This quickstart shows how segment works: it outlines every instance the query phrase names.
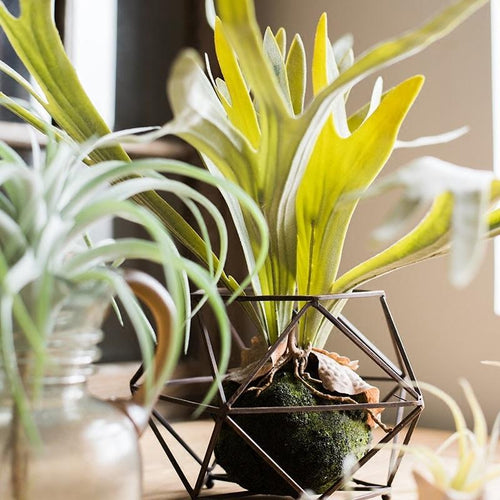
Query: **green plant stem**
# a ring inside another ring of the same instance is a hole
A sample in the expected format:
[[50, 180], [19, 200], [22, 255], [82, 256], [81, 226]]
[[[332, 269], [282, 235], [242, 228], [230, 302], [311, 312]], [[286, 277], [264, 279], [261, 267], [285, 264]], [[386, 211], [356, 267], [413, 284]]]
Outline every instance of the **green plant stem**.
[[[22, 416], [19, 407], [13, 399], [12, 406], [12, 420], [11, 429], [12, 433], [11, 442], [11, 489], [14, 500], [28, 500], [28, 489], [29, 445]], [[25, 384], [28, 378], [26, 364], [20, 365], [20, 375]]]
[[17, 405], [13, 403], [12, 437], [11, 476], [11, 486], [14, 500], [27, 500], [28, 496], [28, 451], [26, 435], [24, 429]]

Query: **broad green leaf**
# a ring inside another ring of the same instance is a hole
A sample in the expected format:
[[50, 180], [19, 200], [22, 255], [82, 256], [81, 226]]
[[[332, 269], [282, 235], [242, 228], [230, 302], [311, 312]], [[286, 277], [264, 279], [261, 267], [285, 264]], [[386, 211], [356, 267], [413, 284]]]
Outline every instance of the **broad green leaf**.
[[[60, 126], [74, 137], [77, 141], [82, 142], [94, 135], [106, 135], [110, 130], [97, 112], [82, 87], [74, 69], [66, 54], [53, 20], [51, 0], [22, 0], [21, 5], [21, 15], [17, 18], [11, 15], [3, 4], [0, 7], [0, 23], [14, 49], [30, 73], [36, 80], [43, 92], [47, 103], [45, 107]], [[95, 152], [95, 158], [106, 159], [107, 154], [120, 159], [128, 158], [125, 152], [119, 147], [114, 146], [109, 153]], [[43, 39], [44, 43], [38, 41]]]
[[[298, 291], [302, 294], [313, 294], [324, 293], [335, 278], [337, 271], [348, 225], [362, 191], [369, 186], [386, 162], [391, 152], [403, 119], [414, 101], [422, 85], [422, 78], [417, 76], [402, 83], [386, 94], [378, 108], [367, 121], [348, 138], [342, 139], [338, 136], [331, 121], [327, 121], [314, 149], [297, 194], [296, 212], [298, 235], [297, 277]], [[351, 194], [358, 191], [357, 197]]]
[[[380, 172], [392, 151], [401, 123], [420, 90], [423, 79], [417, 76], [402, 83], [387, 94], [371, 117], [348, 138], [340, 138], [337, 134], [332, 120], [327, 121], [317, 141], [297, 193], [296, 206], [297, 228], [297, 290], [299, 294], [320, 294], [329, 289], [336, 276], [348, 227], [362, 191], [366, 189]], [[299, 338], [303, 345], [310, 334], [316, 331], [321, 318], [319, 314], [309, 314], [302, 323]]]
[[[493, 176], [493, 172], [462, 167], [431, 157], [423, 157], [415, 160], [386, 178], [374, 187], [375, 193], [400, 186], [404, 188], [402, 195], [402, 201], [396, 222], [399, 228], [406, 221], [402, 219], [405, 214], [408, 220], [412, 214], [412, 210], [401, 210], [402, 207], [416, 209], [422, 205], [428, 206], [440, 193], [447, 192], [453, 194], [453, 209], [451, 237], [450, 280], [455, 286], [465, 286], [474, 274], [483, 254], [483, 243], [487, 228], [486, 216], [489, 206]], [[380, 231], [389, 235], [398, 228], [390, 227], [387, 221]], [[394, 220], [394, 215], [390, 217]]]
[[447, 34], [488, 1], [486, 0], [461, 0], [443, 11], [419, 28], [380, 44], [371, 49], [359, 58], [354, 64], [320, 92], [305, 111], [303, 119], [305, 125], [309, 127], [315, 127], [317, 122], [323, 122], [329, 114], [329, 108], [334, 99], [344, 91], [374, 72], [417, 53]]
[[[332, 60], [329, 56], [329, 51], [330, 43], [328, 38], [327, 23], [327, 18], [326, 13], [323, 13], [318, 22], [315, 35], [314, 46], [314, 52], [312, 68], [312, 82], [313, 92], [315, 96], [317, 95], [335, 79], [338, 75], [335, 60]], [[332, 68], [332, 61], [335, 66], [335, 68]], [[332, 75], [333, 70], [336, 74]]]
[[[312, 68], [312, 73], [313, 91], [315, 96], [333, 81], [339, 77], [339, 70], [335, 58], [333, 48], [328, 37], [326, 14], [322, 14], [318, 23], [315, 38]], [[333, 116], [336, 132], [341, 138], [345, 138], [349, 136], [350, 132], [347, 121], [347, 115], [345, 107], [345, 101], [347, 89], [346, 92], [342, 93], [335, 98], [331, 105], [331, 116]]]
[[388, 248], [348, 271], [332, 284], [330, 291], [335, 293], [342, 291], [352, 290], [367, 281], [396, 269], [442, 254], [446, 251], [449, 240], [449, 231], [451, 222], [453, 199], [449, 193], [438, 196], [427, 216], [409, 233]]
[[[453, 207], [453, 196], [449, 193], [445, 193], [437, 197], [428, 213], [414, 229], [398, 241], [378, 254], [348, 271], [332, 284], [330, 291], [334, 293], [351, 290], [372, 279], [400, 268], [426, 260], [430, 258], [445, 254], [449, 251], [451, 226]], [[488, 215], [490, 226], [490, 237], [498, 231], [498, 225], [496, 225], [500, 218], [500, 211], [496, 210]], [[491, 186], [491, 201], [497, 200], [500, 196], [500, 181], [494, 180]]]

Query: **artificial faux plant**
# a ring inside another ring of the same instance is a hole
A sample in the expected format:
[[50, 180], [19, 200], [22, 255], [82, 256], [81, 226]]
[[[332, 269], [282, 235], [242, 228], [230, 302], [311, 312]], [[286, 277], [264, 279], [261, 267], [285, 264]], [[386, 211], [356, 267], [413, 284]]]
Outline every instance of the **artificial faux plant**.
[[[434, 160], [424, 160], [423, 165], [444, 178], [427, 215], [409, 234], [378, 254], [338, 277], [338, 270], [347, 229], [356, 206], [383, 167], [398, 142], [397, 137], [402, 122], [420, 90], [423, 79], [416, 75], [383, 94], [381, 80], [376, 81], [370, 103], [348, 118], [344, 104], [354, 84], [386, 66], [411, 55], [439, 39], [483, 5], [487, 0], [460, 0], [420, 28], [376, 46], [355, 61], [349, 37], [331, 44], [328, 38], [326, 16], [321, 17], [317, 29], [312, 67], [313, 99], [305, 104], [306, 60], [301, 38], [297, 35], [287, 51], [285, 30], [267, 31], [262, 39], [251, 0], [217, 0], [213, 9], [221, 18], [213, 18], [217, 56], [224, 79], [206, 76], [201, 61], [193, 51], [183, 53], [174, 66], [168, 89], [175, 118], [155, 135], [171, 133], [182, 137], [200, 152], [209, 170], [238, 184], [260, 205], [269, 228], [271, 246], [262, 270], [251, 279], [255, 294], [313, 294], [349, 291], [369, 279], [410, 264], [447, 252], [453, 239], [454, 229], [465, 223], [456, 207], [472, 208], [472, 224], [465, 224], [465, 237], [453, 243], [453, 270], [461, 269], [463, 261], [476, 256], [479, 241], [485, 234], [496, 235], [500, 230], [500, 210], [488, 211], [488, 202], [500, 195], [500, 184], [484, 174], [453, 167]], [[22, 61], [39, 84], [44, 96], [38, 94], [28, 83], [2, 64], [0, 69], [14, 77], [47, 110], [62, 129], [54, 133], [83, 141], [93, 134], [103, 135], [108, 131], [82, 89], [61, 44], [51, 16], [51, 0], [20, 0], [21, 14], [17, 19], [0, 3], [0, 23]], [[208, 246], [174, 209], [152, 193], [134, 195], [135, 200], [153, 210], [179, 240], [210, 268], [221, 269]], [[291, 319], [294, 306], [283, 302], [276, 306], [269, 303], [253, 312], [260, 330], [262, 344], [273, 344]], [[230, 194], [226, 194], [243, 247], [249, 269], [257, 269], [255, 252], [261, 237], [254, 223]], [[309, 353], [310, 344], [316, 346], [317, 358], [331, 326], [310, 313], [300, 325], [295, 344], [289, 343], [290, 351]], [[409, 195], [401, 206], [405, 215], [427, 194], [411, 168], [389, 183], [410, 186]], [[40, 129], [47, 127], [35, 114], [4, 95], [1, 103]], [[104, 159], [129, 160], [123, 150], [119, 146], [97, 149], [89, 155], [89, 163]], [[220, 280], [233, 291], [240, 287], [226, 273], [220, 273]], [[333, 301], [328, 307], [337, 314], [343, 303]], [[455, 178], [473, 178], [473, 183], [456, 182]], [[346, 360], [345, 373], [353, 369]], [[458, 134], [441, 137], [446, 141]]]
[[[1, 468], [0, 497], [23, 499], [42, 493], [37, 489], [36, 462], [39, 457], [36, 452], [52, 441], [46, 425], [57, 406], [46, 412], [40, 402], [49, 391], [42, 383], [75, 368], [65, 351], [71, 348], [78, 350], [78, 364], [93, 357], [82, 346], [92, 338], [92, 326], [86, 319], [97, 324], [112, 297], [116, 295], [134, 327], [147, 370], [141, 400], [146, 411], [150, 411], [165, 379], [177, 362], [184, 336], [189, 337], [191, 307], [189, 293], [189, 279], [202, 290], [217, 319], [222, 336], [220, 360], [224, 369], [229, 357], [229, 325], [222, 300], [217, 292], [217, 281], [208, 270], [180, 255], [169, 233], [153, 213], [129, 200], [130, 196], [152, 189], [173, 193], [196, 215], [204, 228], [199, 208], [205, 208], [219, 230], [222, 262], [227, 249], [226, 227], [221, 215], [211, 202], [193, 188], [164, 176], [179, 173], [220, 186], [224, 185], [253, 210], [265, 240], [266, 228], [259, 211], [245, 193], [223, 179], [217, 179], [196, 167], [169, 160], [154, 160], [99, 162], [91, 171], [81, 163], [96, 143], [76, 144], [69, 140], [57, 142], [50, 134], [44, 154], [34, 145], [32, 164], [28, 165], [14, 150], [0, 142], [0, 411], [4, 417], [0, 425]], [[170, 316], [163, 318], [169, 335], [167, 352], [161, 362], [150, 369], [154, 351], [152, 330], [120, 266], [126, 259], [146, 259], [161, 264], [170, 297], [163, 292]], [[150, 238], [118, 238], [92, 243], [87, 233], [92, 226], [110, 218], [119, 218], [140, 225]], [[60, 330], [77, 304], [81, 307], [86, 304], [85, 330], [73, 321], [69, 328], [77, 338], [62, 335]], [[111, 136], [96, 141], [103, 146], [111, 144], [115, 139]], [[76, 407], [69, 403], [73, 420], [78, 420]], [[116, 180], [128, 178], [132, 172], [140, 175], [117, 184]], [[92, 297], [92, 309], [87, 305]]]
[[[200, 169], [175, 160], [150, 160], [98, 162], [92, 170], [83, 167], [82, 161], [96, 144], [77, 145], [70, 140], [59, 144], [50, 136], [44, 156], [36, 147], [33, 151], [33, 166], [28, 166], [16, 152], [4, 144], [0, 145], [0, 368], [7, 378], [7, 385], [26, 429], [33, 431], [28, 403], [31, 387], [27, 387], [20, 374], [24, 353], [15, 351], [18, 344], [26, 345], [35, 360], [37, 374], [43, 373], [44, 348], [60, 307], [64, 302], [70, 288], [103, 284], [108, 286], [110, 295], [117, 294], [136, 329], [145, 363], [149, 365], [153, 350], [153, 340], [144, 318], [137, 313], [141, 308], [123, 278], [120, 265], [125, 259], [144, 259], [161, 264], [177, 313], [172, 326], [171, 351], [162, 373], [167, 374], [174, 367], [184, 339], [189, 337], [191, 308], [188, 279], [201, 289], [216, 315], [222, 336], [220, 361], [224, 371], [229, 359], [229, 328], [222, 300], [216, 292], [217, 280], [209, 271], [179, 254], [170, 234], [153, 213], [129, 201], [130, 196], [153, 189], [174, 194], [198, 217], [202, 206], [218, 227], [222, 262], [227, 254], [227, 231], [221, 214], [209, 200], [192, 188], [164, 176], [180, 174], [220, 187], [224, 186], [241, 200], [253, 213], [265, 242], [266, 232], [264, 221], [251, 199], [237, 187], [223, 179], [217, 179]], [[128, 220], [143, 227], [153, 241], [140, 238], [124, 238], [91, 243], [87, 232], [93, 225], [111, 217]], [[97, 141], [103, 146], [114, 143], [115, 137], [111, 135]], [[128, 178], [131, 173], [142, 175], [116, 184], [116, 180]], [[210, 249], [210, 242], [207, 236], [204, 240]], [[197, 217], [203, 229], [203, 218]]]
[[[274, 35], [268, 30], [262, 41], [251, 0], [217, 0], [216, 5], [221, 21], [214, 22], [217, 52], [224, 79], [217, 79], [213, 88], [204, 75], [196, 54], [187, 51], [178, 61], [173, 70], [169, 92], [176, 118], [163, 132], [175, 133], [194, 145], [203, 155], [209, 167], [239, 184], [263, 207], [271, 235], [271, 246], [268, 261], [253, 286], [256, 293], [321, 293], [348, 290], [373, 277], [444, 252], [447, 248], [453, 195], [448, 192], [438, 197], [428, 215], [414, 231], [394, 245], [338, 278], [337, 273], [346, 230], [361, 194], [378, 174], [396, 144], [397, 132], [422, 83], [421, 77], [413, 77], [383, 95], [379, 81], [375, 86], [371, 103], [347, 119], [344, 105], [349, 89], [362, 79], [386, 66], [412, 55], [445, 35], [484, 4], [488, 0], [460, 0], [418, 29], [378, 45], [354, 61], [350, 39], [344, 38], [331, 45], [327, 36], [326, 17], [322, 17], [318, 25], [312, 74], [314, 98], [306, 107], [304, 100], [306, 75], [305, 52], [299, 35], [295, 36], [287, 54], [285, 30]], [[16, 79], [49, 113], [64, 132], [77, 141], [108, 133], [108, 129], [86, 95], [65, 52], [53, 21], [52, 0], [20, 0], [21, 15], [16, 18], [0, 3], [0, 23], [17, 53], [44, 93], [38, 94], [30, 84], [2, 63], [0, 69]], [[209, 253], [203, 240], [172, 207], [152, 192], [133, 197], [155, 212], [178, 240], [207, 265], [215, 265], [217, 257]], [[291, 310], [268, 309], [260, 318], [263, 333], [271, 343], [288, 322]], [[246, 222], [230, 199], [249, 267], [254, 265], [253, 249], [254, 229]], [[34, 113], [1, 93], [2, 104], [42, 130], [47, 127]], [[129, 158], [119, 145], [90, 152], [89, 161]], [[500, 226], [499, 210], [489, 213], [489, 235], [497, 234]], [[239, 285], [225, 273], [219, 278], [229, 289], [236, 290]], [[303, 332], [298, 340], [304, 344], [312, 336]], [[334, 164], [336, 175], [327, 175]], [[313, 337], [320, 343], [317, 331]], [[357, 195], [345, 196], [354, 190]]]
[[[480, 405], [469, 383], [461, 379], [460, 384], [466, 397], [473, 419], [473, 428], [469, 429], [462, 411], [458, 403], [445, 392], [429, 384], [421, 384], [422, 389], [437, 397], [446, 404], [452, 414], [455, 426], [455, 432], [435, 451], [426, 446], [395, 446], [400, 449], [404, 449], [417, 458], [418, 462], [430, 472], [430, 478], [415, 470], [414, 474], [419, 491], [419, 499], [423, 500], [440, 498], [445, 499], [460, 498], [464, 500], [471, 500], [482, 498], [486, 493], [488, 482], [500, 477], [500, 466], [496, 457], [500, 426], [500, 414], [495, 420], [489, 436], [485, 417]], [[458, 459], [455, 467], [449, 468], [441, 456], [449, 447], [458, 442]]]
[[[408, 234], [383, 251], [338, 277], [338, 270], [348, 226], [358, 202], [380, 172], [394, 148], [402, 144], [396, 139], [401, 125], [420, 89], [424, 78], [416, 75], [384, 93], [381, 78], [376, 81], [370, 102], [348, 118], [345, 103], [352, 87], [367, 76], [424, 48], [449, 32], [488, 0], [460, 0], [417, 29], [376, 46], [355, 60], [350, 37], [344, 37], [332, 44], [328, 38], [326, 16], [321, 17], [317, 26], [312, 66], [313, 99], [305, 104], [307, 60], [300, 36], [296, 34], [287, 52], [285, 29], [274, 34], [268, 29], [262, 39], [251, 0], [219, 0], [207, 3], [213, 24], [217, 56], [223, 79], [207, 76], [197, 54], [190, 50], [183, 52], [174, 65], [168, 88], [175, 119], [153, 135], [177, 134], [198, 149], [211, 173], [229, 179], [246, 191], [261, 207], [269, 229], [270, 241], [268, 256], [260, 272], [251, 279], [254, 294], [320, 294], [349, 291], [369, 279], [410, 264], [447, 252], [456, 234], [452, 252], [453, 271], [468, 269], [464, 262], [474, 262], [479, 242], [486, 232], [493, 237], [500, 229], [500, 209], [487, 213], [489, 201], [499, 196], [500, 183], [484, 173], [450, 166], [436, 160], [422, 160], [429, 175], [422, 180], [413, 171], [422, 169], [422, 161], [390, 183], [410, 185], [410, 194], [400, 206], [404, 215], [429, 193], [421, 188], [441, 176], [440, 191], [432, 193], [433, 205], [421, 222]], [[59, 38], [52, 17], [51, 0], [20, 0], [21, 14], [16, 18], [0, 3], [0, 23], [22, 61], [41, 88], [43, 96], [38, 94], [27, 81], [2, 64], [0, 68], [15, 79], [54, 117], [62, 132], [80, 141], [108, 131], [80, 85]], [[151, 192], [134, 195], [134, 199], [155, 212], [176, 238], [211, 268], [219, 269], [217, 276], [230, 290], [238, 290], [238, 284], [217, 265], [218, 260], [202, 239], [172, 207]], [[283, 302], [251, 310], [264, 343], [273, 344], [291, 319], [294, 304]], [[225, 193], [241, 240], [248, 268], [255, 271], [260, 233], [232, 196]], [[317, 315], [308, 313], [296, 337], [299, 347], [323, 346], [331, 326]], [[40, 129], [46, 125], [27, 108], [2, 95], [2, 104]], [[120, 146], [96, 149], [89, 154], [89, 163], [104, 159], [128, 159]], [[328, 307], [337, 314], [343, 302], [332, 302]], [[452, 133], [440, 138], [446, 141], [457, 136]]]
[[[221, 18], [212, 17], [217, 58], [223, 78], [214, 79], [207, 61], [208, 77], [197, 54], [190, 50], [184, 52], [175, 64], [167, 87], [175, 117], [162, 131], [177, 134], [198, 149], [210, 170], [237, 183], [260, 205], [269, 227], [270, 247], [266, 264], [252, 283], [255, 294], [307, 295], [346, 292], [373, 278], [402, 267], [447, 252], [452, 241], [452, 278], [459, 284], [466, 282], [485, 233], [497, 234], [500, 214], [498, 210], [487, 213], [490, 201], [499, 195], [500, 183], [489, 173], [453, 166], [436, 159], [423, 158], [385, 183], [408, 185], [408, 195], [397, 208], [400, 220], [422, 201], [434, 201], [431, 209], [412, 231], [385, 250], [338, 277], [338, 271], [347, 230], [355, 208], [396, 147], [406, 145], [397, 140], [399, 130], [423, 83], [423, 76], [414, 76], [384, 93], [380, 77], [375, 83], [370, 102], [348, 118], [345, 104], [351, 89], [357, 82], [388, 65], [413, 54], [443, 36], [486, 1], [459, 1], [416, 30], [376, 46], [355, 61], [350, 37], [343, 37], [332, 44], [328, 38], [326, 15], [321, 16], [317, 26], [311, 72], [313, 99], [305, 105], [306, 77], [306, 56], [300, 36], [296, 34], [287, 50], [285, 29], [280, 29], [274, 35], [268, 27], [262, 39], [251, 0], [218, 0], [214, 10]], [[259, 311], [262, 337], [271, 345], [290, 321], [294, 304], [267, 304]], [[301, 323], [297, 341], [300, 347], [323, 346], [331, 326], [318, 315], [310, 312]], [[229, 200], [249, 268], [253, 263], [252, 249], [255, 239], [254, 230], [238, 210], [237, 204]], [[451, 140], [461, 134], [455, 132], [432, 138], [430, 142]], [[331, 302], [330, 309], [337, 314], [343, 303]]]

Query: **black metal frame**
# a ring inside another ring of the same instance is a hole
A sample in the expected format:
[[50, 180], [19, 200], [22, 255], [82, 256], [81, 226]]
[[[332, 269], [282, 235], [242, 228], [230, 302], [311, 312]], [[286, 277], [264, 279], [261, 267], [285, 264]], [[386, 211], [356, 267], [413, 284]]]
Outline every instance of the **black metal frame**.
[[[370, 448], [358, 463], [358, 469], [380, 451], [382, 445], [391, 441], [396, 444], [400, 433], [404, 432], [403, 445], [408, 444], [423, 407], [423, 399], [410, 363], [388, 305], [383, 291], [356, 291], [352, 293], [314, 296], [241, 296], [236, 301], [291, 301], [303, 304], [275, 343], [257, 364], [236, 392], [227, 400], [223, 390], [215, 356], [207, 329], [200, 320], [202, 336], [209, 359], [212, 375], [208, 377], [195, 377], [168, 381], [167, 385], [185, 385], [194, 383], [218, 381], [219, 407], [212, 404], [203, 405], [204, 411], [216, 420], [204, 457], [198, 456], [189, 445], [178, 435], [173, 427], [156, 409], [153, 413], [150, 425], [191, 499], [204, 498], [241, 498], [255, 496], [249, 492], [239, 492], [215, 495], [202, 495], [202, 487], [210, 489], [216, 480], [230, 481], [224, 474], [214, 474], [215, 461], [211, 458], [223, 423], [228, 425], [271, 467], [300, 495], [304, 493], [302, 487], [240, 427], [232, 416], [240, 414], [279, 413], [336, 411], [385, 408], [397, 408], [394, 425], [377, 444]], [[379, 403], [334, 404], [288, 407], [234, 407], [235, 403], [252, 382], [259, 371], [282, 342], [286, 342], [287, 336], [309, 308], [315, 308], [375, 363], [385, 374], [375, 380], [392, 382], [396, 384]], [[397, 365], [390, 360], [360, 331], [344, 316], [333, 316], [322, 303], [326, 301], [359, 299], [378, 298], [381, 305], [396, 354]], [[371, 498], [381, 495], [385, 500], [390, 498], [392, 484], [404, 454], [400, 447], [392, 446], [387, 477], [385, 484], [376, 484], [354, 479], [348, 485], [342, 477], [318, 498], [330, 498], [335, 491], [347, 488], [360, 493], [358, 500]], [[194, 487], [190, 484], [179, 463], [159, 430], [159, 424], [166, 429], [201, 467]], [[201, 403], [164, 394], [160, 396], [161, 400], [198, 410]], [[131, 380], [131, 389], [136, 391], [138, 382], [143, 372], [141, 367]], [[405, 409], [409, 409], [409, 413], [405, 415]]]

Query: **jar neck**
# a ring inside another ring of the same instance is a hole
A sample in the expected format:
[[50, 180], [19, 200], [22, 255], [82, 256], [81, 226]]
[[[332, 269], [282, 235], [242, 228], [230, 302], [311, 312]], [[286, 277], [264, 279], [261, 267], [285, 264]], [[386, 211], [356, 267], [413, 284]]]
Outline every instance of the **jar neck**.
[[[42, 355], [32, 349], [21, 329], [14, 334], [15, 358], [14, 363], [22, 380], [25, 392], [30, 396], [40, 394], [40, 388], [82, 385], [93, 372], [92, 363], [100, 358], [100, 349], [96, 346], [102, 338], [101, 324], [109, 302], [109, 295], [104, 295], [99, 289], [95, 290], [74, 291], [63, 301], [62, 306], [53, 310], [53, 315], [46, 328], [46, 332], [42, 339]], [[11, 391], [10, 380], [0, 358], [0, 388], [4, 387], [3, 392], [9, 394]]]
[[[85, 332], [70, 330], [58, 330], [51, 334], [46, 342], [43, 359], [39, 359], [31, 349], [16, 349], [18, 370], [24, 386], [28, 393], [37, 392], [43, 387], [43, 392], [54, 392], [60, 390], [65, 386], [71, 387], [76, 386], [83, 387], [88, 378], [94, 371], [93, 363], [100, 358], [100, 349], [96, 346], [102, 338], [102, 332], [99, 328]], [[0, 365], [0, 389], [7, 386], [8, 377], [3, 366]]]
[[85, 332], [66, 330], [57, 332], [48, 339], [46, 346], [46, 359], [43, 365], [43, 370], [42, 381], [44, 385], [71, 385], [84, 383], [94, 370], [93, 363], [99, 359], [101, 354], [100, 349], [96, 346], [102, 339], [102, 332], [99, 328], [94, 330]]

